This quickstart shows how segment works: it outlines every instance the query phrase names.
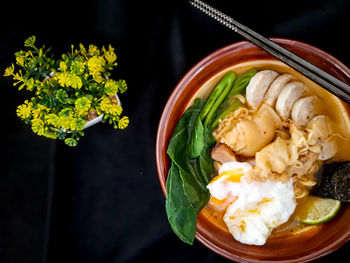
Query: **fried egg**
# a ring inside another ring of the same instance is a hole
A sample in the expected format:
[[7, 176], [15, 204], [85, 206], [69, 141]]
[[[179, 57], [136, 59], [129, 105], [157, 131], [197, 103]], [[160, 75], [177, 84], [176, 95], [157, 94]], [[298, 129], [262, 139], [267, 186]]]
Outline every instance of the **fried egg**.
[[264, 245], [266, 241], [273, 229], [286, 222], [293, 213], [295, 209], [296, 205], [292, 179], [285, 183], [267, 180], [265, 183], [255, 181], [248, 183], [245, 179], [245, 174], [250, 170], [254, 168], [248, 163], [235, 161], [223, 163], [219, 170], [219, 175], [212, 179], [208, 186], [211, 196], [209, 204], [220, 210], [226, 209], [223, 219], [233, 237], [238, 241], [245, 244], [256, 245]]

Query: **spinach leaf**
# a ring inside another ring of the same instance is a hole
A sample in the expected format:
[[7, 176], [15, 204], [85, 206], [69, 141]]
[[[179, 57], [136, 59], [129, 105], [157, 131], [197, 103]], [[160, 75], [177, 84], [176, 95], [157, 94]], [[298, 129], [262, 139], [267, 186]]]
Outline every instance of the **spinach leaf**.
[[193, 106], [186, 110], [175, 128], [167, 150], [167, 152], [171, 159], [171, 167], [169, 171], [166, 186], [167, 195], [166, 208], [168, 219], [174, 232], [179, 236], [181, 240], [191, 245], [195, 237], [196, 230], [197, 216], [200, 211], [208, 202], [210, 195], [206, 187], [210, 180], [213, 172], [213, 160], [211, 159], [210, 152], [216, 141], [210, 132], [213, 132], [204, 126], [202, 131], [203, 137], [203, 143], [199, 157], [193, 159], [190, 154], [191, 144], [196, 138], [196, 124], [205, 101], [196, 100]]
[[228, 72], [220, 81], [214, 88], [205, 103], [200, 113], [194, 123], [194, 129], [192, 137], [192, 141], [190, 143], [190, 155], [191, 159], [199, 157], [203, 150], [205, 142], [204, 141], [204, 127], [210, 127], [212, 121], [216, 116], [217, 110], [222, 103], [226, 98], [231, 89], [236, 78], [235, 72]]
[[184, 242], [189, 244], [193, 243], [196, 231], [196, 226], [197, 214], [196, 209], [192, 206], [188, 196], [184, 193], [182, 180], [180, 176], [179, 169], [176, 164], [172, 162], [168, 175], [166, 186], [167, 191], [166, 206], [166, 211], [169, 222], [175, 234]]
[[198, 117], [195, 122], [194, 125], [193, 136], [191, 136], [190, 149], [190, 156], [191, 158], [195, 158], [199, 156], [201, 153], [204, 147], [204, 127], [200, 118], [201, 117]]
[[212, 158], [211, 157], [211, 150], [214, 146], [216, 143], [216, 141], [212, 134], [212, 130], [210, 128], [206, 127], [204, 129], [204, 147], [202, 153], [199, 157], [199, 163], [201, 171], [201, 172], [204, 176], [205, 184], [208, 185], [211, 179], [214, 172], [214, 162]]
[[169, 142], [167, 153], [173, 162], [187, 172], [189, 172], [187, 165], [188, 149], [188, 145], [190, 141], [193, 129], [193, 125], [194, 121], [200, 112], [203, 106], [203, 102], [199, 100], [195, 100], [194, 104], [186, 110], [178, 122], [173, 132], [172, 137]]

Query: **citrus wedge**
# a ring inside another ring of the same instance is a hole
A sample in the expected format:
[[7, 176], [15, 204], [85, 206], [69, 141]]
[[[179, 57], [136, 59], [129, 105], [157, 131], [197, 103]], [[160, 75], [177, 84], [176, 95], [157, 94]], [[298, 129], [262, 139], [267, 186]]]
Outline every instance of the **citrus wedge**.
[[303, 212], [299, 216], [300, 222], [306, 224], [310, 225], [314, 225], [324, 223], [330, 220], [335, 217], [341, 206], [341, 202], [338, 200], [323, 198], [316, 197], [314, 196], [310, 196], [304, 205]]

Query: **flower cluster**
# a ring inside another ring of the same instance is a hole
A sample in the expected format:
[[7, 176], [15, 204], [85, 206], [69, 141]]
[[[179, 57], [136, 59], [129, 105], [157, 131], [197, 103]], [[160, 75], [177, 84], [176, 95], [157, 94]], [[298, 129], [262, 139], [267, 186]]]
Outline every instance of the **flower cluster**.
[[17, 107], [17, 116], [30, 125], [34, 133], [50, 138], [63, 140], [68, 146], [76, 146], [78, 141], [84, 134], [83, 130], [87, 122], [103, 113], [103, 121], [107, 121], [117, 129], [123, 129], [128, 126], [129, 120], [127, 116], [122, 116], [123, 109], [118, 99], [117, 93], [123, 93], [128, 89], [125, 80], [111, 80], [111, 72], [116, 65], [117, 56], [112, 46], [99, 48], [93, 44], [86, 47], [80, 43], [78, 49], [71, 45], [71, 51], [62, 55], [60, 59], [54, 60], [49, 54], [50, 48], [43, 47], [39, 48], [35, 47], [36, 38], [33, 36], [24, 41], [26, 49], [15, 53], [16, 62], [5, 69], [4, 76], [12, 77], [14, 81], [14, 86], [18, 86], [19, 90], [25, 89], [35, 95]]

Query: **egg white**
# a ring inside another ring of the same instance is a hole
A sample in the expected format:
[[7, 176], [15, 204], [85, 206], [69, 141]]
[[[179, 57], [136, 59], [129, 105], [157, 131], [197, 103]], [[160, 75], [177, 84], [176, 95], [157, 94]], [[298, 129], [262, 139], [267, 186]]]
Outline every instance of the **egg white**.
[[272, 230], [282, 224], [288, 221], [289, 218], [294, 212], [296, 205], [292, 179], [285, 183], [267, 180], [265, 183], [254, 181], [250, 183], [246, 182], [244, 174], [253, 168], [249, 163], [239, 162], [226, 162], [220, 168], [219, 175], [227, 171], [239, 171], [243, 174], [239, 182], [233, 182], [228, 180], [228, 176], [224, 175], [212, 180], [207, 186], [212, 196], [219, 200], [230, 199], [229, 197], [235, 197], [233, 202], [228, 204], [223, 219], [234, 238], [241, 243], [253, 245], [264, 245]]

